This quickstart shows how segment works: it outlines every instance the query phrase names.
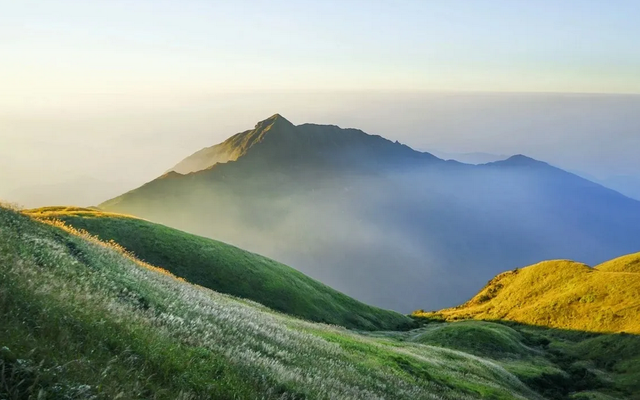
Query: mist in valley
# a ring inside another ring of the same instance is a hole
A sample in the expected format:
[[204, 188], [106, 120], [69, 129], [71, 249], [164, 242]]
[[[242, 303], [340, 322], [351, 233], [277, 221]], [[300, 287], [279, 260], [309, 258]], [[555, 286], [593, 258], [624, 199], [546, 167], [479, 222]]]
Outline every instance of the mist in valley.
[[[334, 171], [295, 177], [288, 171], [244, 174], [234, 182], [230, 175], [225, 182], [201, 182], [180, 192], [179, 186], [125, 211], [270, 256], [365, 302], [405, 312], [418, 308], [441, 308], [465, 301], [497, 273], [549, 258], [570, 258], [593, 264], [639, 248], [625, 228], [617, 238], [617, 224], [629, 225], [637, 216], [637, 208], [620, 199], [622, 208], [598, 200], [601, 208], [589, 209], [578, 197], [555, 199], [563, 204], [548, 204], [546, 183], [500, 172], [479, 174], [462, 165], [452, 170], [409, 170], [348, 176], [336, 165]], [[244, 130], [276, 109], [295, 123], [311, 121], [358, 128], [423, 150], [438, 149], [448, 152], [488, 152], [502, 156], [524, 153], [598, 181], [611, 176], [636, 176], [640, 168], [634, 149], [640, 148], [640, 95], [603, 95], [431, 93], [383, 93], [311, 94], [271, 94], [272, 104], [255, 95], [220, 95], [207, 98], [160, 99], [137, 108], [134, 98], [116, 106], [108, 100], [101, 110], [87, 110], [92, 101], [61, 114], [40, 104], [41, 118], [32, 119], [23, 112], [5, 113], [0, 117], [3, 125], [0, 197], [31, 207], [56, 204], [95, 205], [130, 190], [165, 173], [170, 166], [194, 151], [222, 141], [235, 132]], [[631, 195], [635, 189], [632, 180], [614, 188]], [[605, 210], [617, 210], [614, 217], [597, 214]]]
[[[166, 182], [170, 177], [153, 182], [142, 190], [140, 202], [130, 198], [124, 211], [195, 233], [227, 242], [281, 261], [347, 294], [367, 303], [407, 313], [419, 308], [437, 309], [463, 303], [497, 273], [548, 259], [573, 259], [594, 265], [618, 255], [636, 251], [640, 234], [640, 203], [573, 175], [529, 159], [515, 157], [507, 165], [479, 166], [440, 162], [378, 170], [371, 172], [338, 168], [339, 172], [309, 168], [297, 173], [285, 167], [255, 168], [241, 161], [218, 165], [215, 175], [193, 174], [177, 179], [169, 187]], [[117, 204], [107, 208], [119, 211]]]

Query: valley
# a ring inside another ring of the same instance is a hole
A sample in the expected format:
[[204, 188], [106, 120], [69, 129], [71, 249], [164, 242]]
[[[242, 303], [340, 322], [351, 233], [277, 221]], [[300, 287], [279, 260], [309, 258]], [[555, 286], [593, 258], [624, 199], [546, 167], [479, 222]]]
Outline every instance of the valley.
[[[636, 398], [640, 355], [640, 337], [632, 334], [590, 332], [503, 322], [462, 321], [445, 323], [441, 316], [414, 315], [416, 328], [398, 331], [361, 331], [304, 321], [274, 311], [255, 302], [215, 292], [189, 282], [167, 270], [139, 260], [126, 248], [65, 224], [53, 215], [90, 227], [92, 219], [110, 220], [112, 232], [123, 225], [129, 230], [162, 229], [142, 221], [132, 224], [127, 216], [101, 215], [93, 209], [52, 208], [22, 213], [4, 207], [0, 209], [0, 314], [3, 323], [0, 329], [3, 392], [12, 398], [135, 398], [184, 399], [213, 398], [312, 398], [477, 399], [631, 399]], [[633, 256], [606, 264], [613, 271], [635, 264]], [[231, 250], [219, 244], [218, 251], [223, 254]], [[346, 303], [357, 310], [363, 306], [358, 303]]]
[[415, 151], [407, 146], [355, 129], [343, 129], [332, 125], [294, 124], [277, 114], [217, 145], [197, 152], [160, 177], [132, 191], [98, 205], [106, 211], [131, 214], [192, 233], [222, 241], [273, 258], [364, 303], [405, 313], [429, 305], [434, 308], [450, 307], [467, 301], [488, 279], [501, 272], [547, 259], [569, 258], [595, 265], [617, 256], [638, 251], [640, 232], [640, 202], [540, 161], [521, 155], [478, 166], [442, 160], [428, 153]]

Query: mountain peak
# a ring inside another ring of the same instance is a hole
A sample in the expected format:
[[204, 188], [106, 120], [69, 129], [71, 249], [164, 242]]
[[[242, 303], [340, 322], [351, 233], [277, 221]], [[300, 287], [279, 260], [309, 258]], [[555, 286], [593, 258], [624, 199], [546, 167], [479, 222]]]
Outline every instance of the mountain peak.
[[522, 154], [516, 154], [506, 159], [506, 161], [516, 162], [521, 163], [535, 163], [539, 162], [539, 161], [532, 158], [524, 155]]
[[525, 167], [545, 166], [549, 164], [542, 161], [537, 160], [522, 154], [518, 154], [510, 157], [504, 160], [493, 162], [484, 165], [497, 166]]
[[432, 160], [437, 158], [427, 153], [420, 153], [398, 142], [394, 143], [380, 136], [368, 134], [360, 130], [351, 128], [343, 129], [334, 125], [304, 124], [294, 125], [280, 114], [276, 113], [268, 118], [258, 122], [253, 129], [238, 133], [219, 144], [200, 150], [182, 161], [171, 170], [184, 174], [205, 170], [216, 164], [236, 161], [242, 157], [247, 161], [265, 163], [272, 166], [279, 165], [289, 167], [294, 164], [303, 164], [308, 166], [314, 163], [335, 168], [339, 164], [344, 166], [367, 165], [371, 167], [384, 164], [397, 166], [401, 164], [412, 163], [418, 160]]
[[265, 128], [271, 126], [295, 126], [280, 114], [277, 113], [264, 120], [260, 121], [255, 125], [255, 129]]
[[542, 161], [526, 156], [522, 154], [518, 154], [513, 156], [512, 156], [505, 160], [504, 161], [506, 164], [516, 166], [548, 166], [547, 162]]

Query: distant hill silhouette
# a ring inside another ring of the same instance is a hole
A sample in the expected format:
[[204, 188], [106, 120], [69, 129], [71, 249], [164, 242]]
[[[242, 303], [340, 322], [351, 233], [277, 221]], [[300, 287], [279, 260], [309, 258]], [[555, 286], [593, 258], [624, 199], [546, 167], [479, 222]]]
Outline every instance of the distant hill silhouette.
[[434, 150], [426, 150], [436, 156], [442, 159], [447, 160], [453, 160], [469, 164], [483, 164], [503, 160], [510, 157], [507, 155], [494, 154], [481, 152], [459, 153], [451, 153]]
[[438, 308], [458, 304], [469, 298], [480, 285], [499, 272], [518, 265], [528, 265], [540, 259], [570, 258], [593, 264], [640, 249], [640, 202], [540, 161], [520, 155], [484, 165], [470, 165], [443, 159], [356, 129], [342, 129], [333, 125], [293, 124], [277, 114], [218, 145], [199, 151], [170, 170], [167, 174], [139, 188], [100, 205], [105, 210], [130, 213], [184, 230], [227, 242], [279, 260], [339, 290], [368, 303], [405, 312], [421, 307]]

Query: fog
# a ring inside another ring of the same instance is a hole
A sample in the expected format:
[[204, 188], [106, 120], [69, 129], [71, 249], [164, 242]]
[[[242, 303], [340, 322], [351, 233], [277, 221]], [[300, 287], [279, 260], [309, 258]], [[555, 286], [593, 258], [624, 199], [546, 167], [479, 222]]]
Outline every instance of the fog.
[[419, 308], [432, 309], [456, 305], [468, 299], [496, 274], [547, 259], [568, 258], [595, 265], [608, 259], [640, 250], [640, 203], [562, 171], [543, 165], [470, 166], [439, 162], [397, 169], [375, 168], [370, 171], [343, 167], [334, 159], [334, 169], [308, 167], [298, 172], [283, 165], [262, 165], [239, 161], [206, 173], [183, 178], [156, 181], [114, 208], [192, 232], [218, 239], [279, 260], [335, 288], [370, 304], [405, 312]]
[[632, 95], [365, 92], [301, 93], [264, 93], [215, 94], [198, 96], [174, 95], [143, 96], [107, 94], [75, 95], [71, 97], [36, 98], [4, 103], [0, 115], [0, 198], [30, 206], [48, 205], [52, 202], [82, 205], [96, 204], [153, 179], [198, 149], [215, 144], [236, 133], [252, 127], [257, 122], [277, 112], [296, 124], [312, 122], [359, 128], [367, 132], [400, 141], [420, 150], [436, 150], [449, 153], [483, 152], [501, 155], [523, 153], [610, 185], [631, 195], [640, 195], [639, 183], [640, 159], [636, 156], [640, 143], [640, 96]]
[[[549, 258], [569, 258], [593, 264], [640, 249], [640, 204], [566, 174], [549, 176], [522, 172], [493, 171], [490, 167], [389, 171], [353, 176], [338, 169], [292, 177], [287, 170], [263, 175], [271, 166], [262, 169], [226, 174], [222, 181], [190, 180], [128, 205], [124, 211], [227, 242], [275, 258], [335, 288], [368, 303], [405, 312], [456, 305], [472, 296], [494, 274]], [[476, 152], [490, 158], [522, 153], [608, 185], [629, 195], [640, 194], [640, 112], [640, 96], [624, 95], [440, 93], [372, 92], [368, 93], [273, 93], [143, 98], [92, 95], [77, 101], [37, 101], [6, 107], [0, 112], [0, 198], [30, 207], [58, 204], [94, 205], [151, 181], [193, 152], [219, 142], [278, 112], [295, 124], [312, 122], [358, 128], [422, 150], [436, 150], [448, 154]]]

